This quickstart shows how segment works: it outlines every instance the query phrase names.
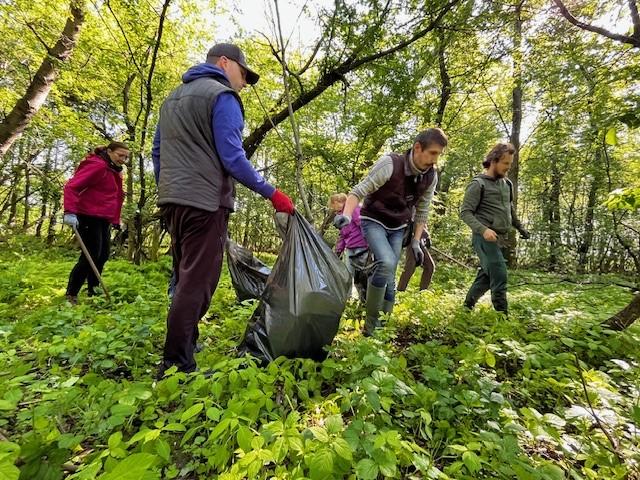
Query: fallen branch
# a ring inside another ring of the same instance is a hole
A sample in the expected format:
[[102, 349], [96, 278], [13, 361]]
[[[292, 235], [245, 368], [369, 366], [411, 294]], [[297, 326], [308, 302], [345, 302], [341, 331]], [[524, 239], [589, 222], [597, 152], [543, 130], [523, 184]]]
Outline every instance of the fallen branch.
[[592, 404], [589, 398], [588, 392], [582, 369], [577, 355], [574, 351], [574, 359], [580, 378], [587, 403], [590, 411], [598, 426], [602, 431], [611, 445], [610, 451], [613, 453], [621, 464], [625, 463], [624, 457], [618, 451], [619, 447], [618, 444], [595, 412]]
[[453, 262], [462, 267], [467, 269], [471, 269], [474, 268], [462, 262], [432, 246], [429, 249], [445, 258], [452, 262]]
[[616, 286], [629, 289], [633, 292], [637, 292], [640, 291], [640, 287], [630, 284], [615, 282], [585, 282], [574, 280], [570, 278], [565, 277], [558, 280], [547, 282], [524, 282], [508, 286], [510, 289], [519, 287], [524, 286], [531, 286], [552, 285], [560, 283], [570, 283], [581, 286], [586, 285], [593, 285]]

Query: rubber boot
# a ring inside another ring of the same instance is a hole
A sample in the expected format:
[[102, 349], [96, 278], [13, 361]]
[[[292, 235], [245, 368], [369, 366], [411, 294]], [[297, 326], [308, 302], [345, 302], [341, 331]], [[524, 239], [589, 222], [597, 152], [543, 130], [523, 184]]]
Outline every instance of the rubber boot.
[[387, 314], [391, 314], [393, 310], [394, 306], [394, 302], [390, 301], [385, 299], [383, 302], [382, 309], [383, 313]]
[[371, 336], [380, 325], [380, 314], [383, 307], [384, 297], [386, 291], [386, 287], [376, 287], [369, 282], [367, 286], [366, 303], [366, 317], [364, 331], [364, 336]]

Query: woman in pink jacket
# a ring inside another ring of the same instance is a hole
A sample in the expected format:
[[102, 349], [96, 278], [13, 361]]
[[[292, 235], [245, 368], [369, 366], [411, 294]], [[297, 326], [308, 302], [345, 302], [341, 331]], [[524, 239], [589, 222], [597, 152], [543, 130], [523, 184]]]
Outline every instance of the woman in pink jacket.
[[[120, 215], [124, 197], [122, 182], [122, 169], [129, 156], [129, 149], [124, 143], [112, 142], [106, 147], [98, 147], [81, 161], [72, 177], [64, 186], [64, 223], [77, 229], [100, 273], [109, 256], [110, 246], [110, 226], [120, 227]], [[96, 288], [99, 282], [83, 253], [70, 273], [66, 294], [67, 299], [73, 304], [77, 303], [77, 296], [86, 279], [88, 285], [88, 296], [97, 295]]]

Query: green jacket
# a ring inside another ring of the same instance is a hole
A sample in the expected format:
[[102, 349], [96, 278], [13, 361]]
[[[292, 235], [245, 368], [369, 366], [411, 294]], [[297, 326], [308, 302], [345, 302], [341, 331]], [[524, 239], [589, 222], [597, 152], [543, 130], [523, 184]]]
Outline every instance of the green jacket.
[[511, 226], [522, 232], [523, 227], [517, 216], [512, 200], [512, 183], [506, 178], [497, 179], [485, 174], [475, 176], [467, 187], [460, 211], [460, 217], [471, 229], [474, 234], [482, 235], [489, 228], [493, 230], [500, 236], [506, 236]]

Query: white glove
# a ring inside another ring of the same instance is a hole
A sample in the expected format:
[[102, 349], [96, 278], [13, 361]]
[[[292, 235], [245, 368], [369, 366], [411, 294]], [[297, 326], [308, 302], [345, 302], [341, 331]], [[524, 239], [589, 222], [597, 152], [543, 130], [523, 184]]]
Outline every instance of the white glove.
[[65, 213], [63, 219], [63, 223], [72, 227], [73, 228], [77, 229], [79, 225], [79, 221], [76, 214], [70, 213]]

